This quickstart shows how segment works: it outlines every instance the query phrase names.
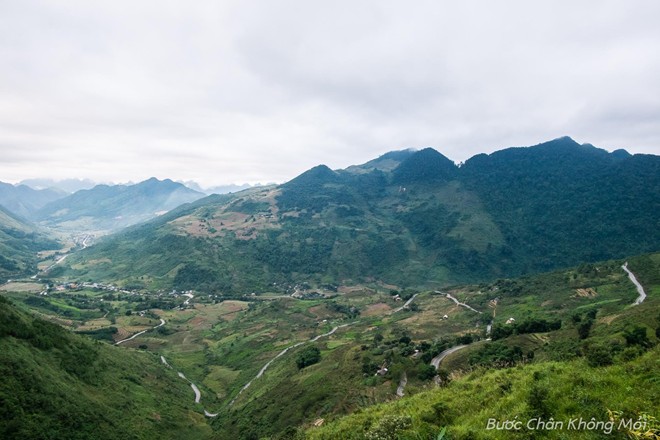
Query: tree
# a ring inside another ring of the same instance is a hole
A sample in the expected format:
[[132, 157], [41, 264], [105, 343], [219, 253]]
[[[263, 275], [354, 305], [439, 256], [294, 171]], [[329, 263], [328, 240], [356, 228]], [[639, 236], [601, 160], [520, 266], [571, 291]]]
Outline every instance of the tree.
[[315, 346], [308, 346], [299, 353], [296, 358], [296, 364], [298, 369], [302, 369], [308, 366], [319, 362], [321, 358], [321, 354], [319, 349]]
[[637, 345], [647, 348], [651, 346], [651, 342], [648, 338], [646, 328], [641, 326], [636, 326], [632, 329], [629, 329], [624, 332], [624, 337], [628, 346]]

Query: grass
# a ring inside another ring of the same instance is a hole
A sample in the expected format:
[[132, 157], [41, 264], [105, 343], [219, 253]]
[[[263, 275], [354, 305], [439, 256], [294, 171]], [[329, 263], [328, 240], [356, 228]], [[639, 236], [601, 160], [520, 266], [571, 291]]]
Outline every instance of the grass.
[[[654, 372], [660, 368], [660, 352], [657, 348], [630, 362], [603, 368], [590, 368], [584, 360], [568, 362], [547, 362], [500, 370], [481, 369], [452, 382], [447, 387], [423, 393], [391, 403], [378, 405], [339, 419], [319, 428], [308, 428], [306, 439], [365, 439], [368, 432], [382, 420], [395, 415], [410, 417], [412, 428], [399, 431], [396, 439], [434, 439], [443, 427], [448, 427], [448, 438], [455, 439], [480, 438], [498, 439], [521, 438], [534, 438], [542, 434], [525, 427], [519, 431], [487, 430], [489, 418], [499, 421], [519, 419], [525, 421], [545, 413], [543, 418], [564, 421], [574, 418], [608, 421], [607, 409], [623, 411], [626, 417], [636, 418], [643, 413], [657, 415], [660, 408], [660, 385]], [[543, 438], [602, 438], [603, 432], [585, 430], [569, 432], [565, 430], [543, 431]], [[536, 399], [534, 390], [541, 390], [542, 400]]]

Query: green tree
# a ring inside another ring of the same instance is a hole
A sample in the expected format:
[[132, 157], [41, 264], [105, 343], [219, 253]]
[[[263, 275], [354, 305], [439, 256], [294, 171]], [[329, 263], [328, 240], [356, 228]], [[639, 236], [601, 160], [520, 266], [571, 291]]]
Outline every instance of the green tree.
[[315, 346], [308, 346], [299, 353], [296, 358], [296, 364], [299, 370], [301, 369], [319, 362], [321, 358], [321, 354], [319, 349]]

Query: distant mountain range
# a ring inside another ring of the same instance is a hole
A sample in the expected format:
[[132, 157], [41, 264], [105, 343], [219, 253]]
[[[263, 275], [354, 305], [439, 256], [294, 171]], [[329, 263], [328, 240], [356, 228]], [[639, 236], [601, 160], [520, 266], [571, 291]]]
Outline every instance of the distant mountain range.
[[13, 185], [8, 183], [0, 182], [0, 204], [13, 213], [26, 218], [30, 218], [39, 209], [51, 202], [66, 196], [66, 192], [52, 188], [36, 190], [26, 185]]
[[[78, 269], [68, 274], [119, 280], [134, 280], [143, 276], [174, 287], [227, 291], [264, 290], [288, 283], [338, 284], [343, 282], [378, 280], [403, 286], [468, 282], [549, 270], [575, 264], [655, 251], [660, 248], [660, 157], [651, 155], [631, 155], [622, 150], [611, 153], [588, 144], [581, 145], [569, 138], [561, 138], [532, 147], [507, 149], [488, 155], [477, 155], [459, 167], [434, 149], [394, 151], [367, 163], [335, 171], [320, 165], [282, 185], [252, 189], [229, 195], [211, 196], [179, 208], [155, 220], [108, 238], [70, 260]], [[108, 263], [85, 265], [83, 261], [98, 261], [102, 258]]]
[[91, 189], [98, 184], [88, 179], [66, 179], [58, 180], [42, 178], [35, 178], [33, 179], [27, 179], [20, 182], [19, 185], [25, 185], [37, 190], [44, 189], [56, 189], [69, 194], [84, 189]]
[[[115, 207], [119, 213], [114, 217], [124, 217], [128, 215], [132, 219], [112, 223], [109, 227], [114, 229], [147, 220], [153, 216], [148, 213], [134, 212], [134, 207], [128, 206], [124, 209], [122, 205], [127, 202], [129, 206], [136, 200], [139, 204], [144, 190], [157, 196], [145, 208], [154, 212], [166, 211], [177, 206], [207, 195], [232, 193], [251, 188], [250, 184], [237, 185], [233, 184], [203, 188], [194, 181], [174, 182], [168, 179], [162, 181], [152, 178], [147, 181], [162, 182], [158, 195], [154, 194], [155, 186], [147, 190], [145, 183], [112, 185], [104, 184], [98, 185], [88, 179], [66, 179], [62, 180], [44, 179], [26, 179], [16, 185], [0, 182], [0, 205], [23, 218], [35, 221], [47, 221], [51, 224], [58, 223], [60, 216], [66, 222], [76, 221], [77, 217], [106, 217], [104, 213], [95, 211], [93, 207], [99, 200], [101, 210], [107, 210], [109, 205], [119, 203]], [[68, 210], [64, 216], [62, 211], [57, 215], [53, 210]], [[93, 227], [107, 228], [107, 224], [100, 224]], [[177, 192], [171, 197], [163, 195], [169, 192]], [[89, 228], [87, 223], [79, 223], [82, 228]], [[60, 202], [47, 207], [46, 205], [59, 200]], [[135, 199], [131, 199], [130, 194], [135, 194]], [[81, 202], [87, 208], [80, 206]]]
[[160, 181], [154, 177], [143, 182], [132, 185], [98, 185], [88, 190], [81, 190], [47, 204], [34, 213], [32, 217], [37, 221], [45, 225], [73, 230], [115, 230], [150, 219], [166, 212], [180, 205], [199, 199], [205, 195], [168, 179]]

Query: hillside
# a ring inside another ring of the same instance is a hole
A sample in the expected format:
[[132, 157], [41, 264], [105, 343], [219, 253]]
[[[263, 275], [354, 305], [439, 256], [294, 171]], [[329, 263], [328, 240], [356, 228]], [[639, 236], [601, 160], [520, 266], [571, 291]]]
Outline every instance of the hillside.
[[2, 353], [0, 391], [0, 437], [8, 439], [150, 439], [154, 438], [187, 439], [210, 438], [210, 430], [203, 415], [194, 410], [192, 389], [172, 371], [161, 365], [157, 357], [149, 353], [123, 350], [73, 334], [57, 325], [38, 319], [18, 310], [11, 302], [0, 296], [0, 349]]
[[[466, 375], [439, 389], [424, 392], [407, 399], [368, 408], [356, 414], [341, 418], [319, 428], [311, 427], [296, 438], [315, 440], [358, 440], [378, 438], [403, 440], [434, 439], [443, 432], [445, 439], [457, 440], [478, 438], [501, 439], [546, 438], [550, 439], [655, 438], [660, 434], [660, 424], [656, 419], [660, 405], [657, 396], [659, 388], [652, 376], [660, 367], [660, 351], [658, 347], [640, 357], [605, 367], [592, 367], [584, 360], [530, 364], [521, 367], [501, 370], [481, 369]], [[633, 424], [645, 419], [644, 429], [634, 429]], [[649, 416], [657, 421], [649, 421]]]
[[98, 185], [91, 189], [78, 191], [68, 196], [48, 204], [42, 208], [35, 214], [35, 218], [43, 224], [61, 229], [76, 231], [114, 230], [151, 219], [178, 206], [201, 198], [205, 195], [190, 189], [179, 183], [175, 183], [168, 179], [161, 181], [154, 178], [132, 185]]
[[165, 287], [226, 292], [265, 291], [304, 282], [316, 286], [378, 280], [401, 287], [418, 286], [438, 286], [532, 273], [589, 262], [658, 250], [660, 246], [660, 156], [609, 153], [589, 145], [580, 145], [567, 137], [531, 147], [506, 149], [492, 154], [475, 156], [460, 167], [433, 149], [389, 153], [366, 164], [333, 171], [322, 164], [279, 186], [253, 189], [220, 197], [209, 197], [166, 216], [114, 236], [72, 258], [65, 275], [119, 281], [145, 279]]
[[10, 212], [0, 205], [0, 280], [21, 275], [37, 273], [37, 252], [50, 249], [56, 249], [60, 246], [56, 241], [49, 238], [30, 223]]

